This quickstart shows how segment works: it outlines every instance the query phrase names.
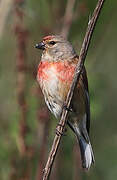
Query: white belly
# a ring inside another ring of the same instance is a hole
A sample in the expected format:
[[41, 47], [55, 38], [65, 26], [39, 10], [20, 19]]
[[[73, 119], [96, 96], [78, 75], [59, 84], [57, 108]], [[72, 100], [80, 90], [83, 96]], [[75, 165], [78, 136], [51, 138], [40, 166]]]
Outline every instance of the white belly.
[[62, 110], [63, 104], [61, 97], [59, 95], [59, 81], [57, 76], [56, 75], [55, 69], [51, 69], [53, 68], [50, 69], [47, 71], [46, 72], [49, 77], [49, 79], [45, 80], [38, 79], [40, 85], [43, 93], [44, 95], [45, 101], [50, 111], [54, 114], [56, 118], [59, 118], [61, 114]]

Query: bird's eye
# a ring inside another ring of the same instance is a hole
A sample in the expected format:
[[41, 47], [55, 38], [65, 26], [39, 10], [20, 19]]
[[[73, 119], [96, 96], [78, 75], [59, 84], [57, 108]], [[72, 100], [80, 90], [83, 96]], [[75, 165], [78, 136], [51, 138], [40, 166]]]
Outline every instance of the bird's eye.
[[55, 45], [57, 43], [54, 41], [50, 41], [49, 44], [51, 45]]

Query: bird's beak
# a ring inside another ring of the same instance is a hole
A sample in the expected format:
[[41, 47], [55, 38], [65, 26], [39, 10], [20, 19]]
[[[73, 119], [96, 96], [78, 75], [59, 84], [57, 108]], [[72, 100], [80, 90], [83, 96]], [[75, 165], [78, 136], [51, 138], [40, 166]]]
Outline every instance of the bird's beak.
[[36, 48], [44, 50], [45, 48], [45, 44], [43, 42], [39, 42], [41, 43], [35, 45], [35, 49]]

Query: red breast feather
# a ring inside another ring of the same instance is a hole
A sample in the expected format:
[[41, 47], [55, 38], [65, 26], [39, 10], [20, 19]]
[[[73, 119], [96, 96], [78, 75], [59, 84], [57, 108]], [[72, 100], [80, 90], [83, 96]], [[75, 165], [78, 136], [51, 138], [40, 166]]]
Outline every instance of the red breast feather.
[[66, 62], [61, 61], [59, 62], [50, 62], [44, 61], [46, 62], [42, 62], [39, 64], [37, 78], [45, 98], [46, 103], [51, 112], [58, 118], [61, 115], [63, 104], [65, 100], [69, 89], [73, 78], [75, 68], [75, 64], [69, 65], [69, 64], [66, 60]]
[[[38, 67], [38, 72], [37, 77], [39, 81], [42, 80], [50, 80], [51, 76], [51, 73], [55, 73], [59, 80], [63, 81], [61, 82], [66, 82], [66, 81], [70, 83], [72, 81], [75, 69], [75, 64], [69, 65], [69, 63], [67, 62], [50, 62], [44, 61], [46, 62], [41, 62]], [[54, 69], [54, 72], [53, 71]]]

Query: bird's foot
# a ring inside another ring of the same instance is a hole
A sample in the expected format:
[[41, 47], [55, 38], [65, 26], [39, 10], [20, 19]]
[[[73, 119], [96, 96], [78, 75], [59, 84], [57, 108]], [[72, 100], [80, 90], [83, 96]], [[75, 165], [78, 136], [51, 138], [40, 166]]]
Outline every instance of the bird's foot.
[[73, 112], [73, 110], [70, 106], [69, 109], [65, 103], [63, 106], [63, 110], [64, 109], [70, 112]]
[[[59, 136], [63, 135], [66, 136], [66, 134], [65, 134], [67, 130], [68, 129], [64, 128], [64, 126], [62, 124], [58, 123], [56, 127], [56, 134]], [[62, 128], [62, 131], [59, 129]]]

